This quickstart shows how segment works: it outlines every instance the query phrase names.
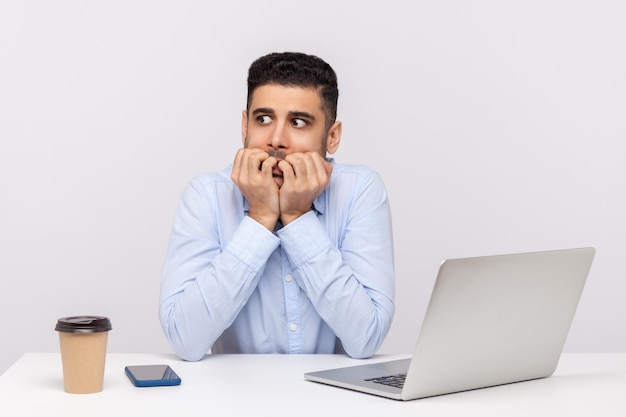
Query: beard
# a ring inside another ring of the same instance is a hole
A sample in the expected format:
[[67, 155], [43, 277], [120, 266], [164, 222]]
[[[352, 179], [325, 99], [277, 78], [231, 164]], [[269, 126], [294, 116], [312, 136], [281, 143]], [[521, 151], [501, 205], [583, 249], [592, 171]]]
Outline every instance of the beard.
[[[274, 157], [280, 160], [284, 160], [288, 154], [283, 151], [279, 150], [269, 149], [264, 149], [269, 155]], [[317, 151], [323, 159], [326, 159], [327, 149], [327, 133], [322, 137], [320, 149]], [[249, 148], [249, 140], [247, 134], [244, 141], [244, 148]]]
[[285, 152], [271, 149], [266, 151], [269, 155], [270, 157], [274, 157], [277, 159], [284, 160], [287, 155]]

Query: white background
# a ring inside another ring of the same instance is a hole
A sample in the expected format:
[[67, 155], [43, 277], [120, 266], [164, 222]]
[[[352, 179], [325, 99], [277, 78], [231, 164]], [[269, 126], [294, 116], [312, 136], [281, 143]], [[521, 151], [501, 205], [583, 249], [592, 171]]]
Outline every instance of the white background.
[[253, 59], [271, 51], [297, 50], [320, 55], [336, 69], [340, 84], [339, 117], [345, 125], [337, 162], [366, 164], [379, 171], [388, 188], [393, 213], [397, 283], [395, 322], [380, 352], [405, 354], [412, 350], [439, 264], [444, 258], [589, 246], [598, 250], [565, 350], [601, 352], [626, 350], [626, 225], [626, 24], [626, 3], [619, 1], [337, 1], [172, 1], [4, 0], [0, 6], [0, 373], [27, 351], [58, 351], [56, 319], [67, 315], [98, 314], [110, 316], [114, 327], [109, 340], [110, 352], [170, 352], [157, 318], [160, 275], [174, 211], [183, 188], [195, 174], [225, 168], [240, 145], [240, 113], [245, 105], [247, 68]]

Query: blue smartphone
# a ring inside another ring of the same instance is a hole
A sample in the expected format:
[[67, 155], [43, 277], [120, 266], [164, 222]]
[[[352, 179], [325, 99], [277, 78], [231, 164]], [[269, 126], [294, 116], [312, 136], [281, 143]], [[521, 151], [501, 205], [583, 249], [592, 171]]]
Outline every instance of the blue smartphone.
[[169, 365], [147, 365], [125, 366], [125, 372], [128, 377], [135, 386], [140, 387], [169, 386], [180, 385], [181, 381], [180, 377], [176, 374]]

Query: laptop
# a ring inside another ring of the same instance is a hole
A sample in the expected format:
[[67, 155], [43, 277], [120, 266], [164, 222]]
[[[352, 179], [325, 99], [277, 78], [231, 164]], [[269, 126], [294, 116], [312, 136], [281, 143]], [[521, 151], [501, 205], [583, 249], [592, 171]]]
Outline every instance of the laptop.
[[581, 248], [444, 260], [440, 267], [414, 351], [411, 358], [304, 373], [304, 379], [398, 400], [410, 400], [548, 377], [555, 371], [595, 254], [595, 248]]

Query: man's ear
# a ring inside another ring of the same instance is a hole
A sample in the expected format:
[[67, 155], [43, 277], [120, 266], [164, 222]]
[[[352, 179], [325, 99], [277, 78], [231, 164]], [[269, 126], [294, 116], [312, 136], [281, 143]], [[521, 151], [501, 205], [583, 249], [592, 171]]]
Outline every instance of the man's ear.
[[241, 131], [242, 135], [242, 142], [245, 147], [245, 141], [247, 136], [248, 124], [248, 114], [247, 110], [243, 110], [242, 113]]
[[334, 154], [337, 150], [339, 146], [342, 134], [342, 125], [341, 121], [336, 121], [333, 125], [329, 130], [327, 137], [327, 152], [330, 154]]

